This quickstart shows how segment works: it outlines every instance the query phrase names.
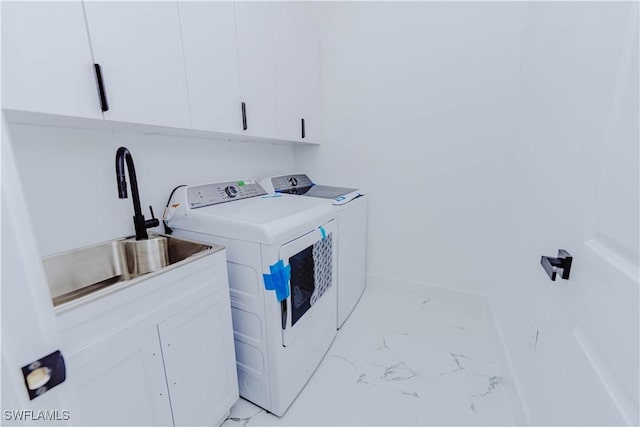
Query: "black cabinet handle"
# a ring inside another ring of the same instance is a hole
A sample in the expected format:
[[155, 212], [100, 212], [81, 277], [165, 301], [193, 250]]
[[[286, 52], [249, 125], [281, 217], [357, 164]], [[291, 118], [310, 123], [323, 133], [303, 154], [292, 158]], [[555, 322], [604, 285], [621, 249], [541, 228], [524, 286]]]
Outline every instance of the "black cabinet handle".
[[305, 120], [303, 117], [301, 120], [301, 138], [304, 139], [306, 135], [305, 132]]
[[242, 115], [242, 120], [243, 130], [247, 130], [248, 126], [247, 125], [246, 104], [245, 101], [241, 103]]
[[109, 108], [103, 81], [101, 67], [99, 64], [94, 64], [94, 66], [96, 77], [98, 88], [101, 107], [102, 112], [105, 112], [109, 110]]

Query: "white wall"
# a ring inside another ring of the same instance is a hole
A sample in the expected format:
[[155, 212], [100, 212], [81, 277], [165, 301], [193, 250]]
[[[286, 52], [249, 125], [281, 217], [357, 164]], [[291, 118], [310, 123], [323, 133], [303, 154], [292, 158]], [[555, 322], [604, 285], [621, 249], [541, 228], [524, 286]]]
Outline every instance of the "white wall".
[[111, 131], [85, 130], [15, 124], [9, 124], [9, 130], [39, 249], [42, 256], [91, 244], [134, 234], [132, 199], [118, 199], [115, 172], [115, 152], [120, 145], [129, 148], [135, 163], [144, 216], [149, 219], [148, 206], [152, 204], [156, 217], [161, 217], [171, 190], [178, 185], [252, 178], [284, 173], [292, 169], [294, 162], [293, 147], [263, 143], [229, 142], [200, 139], [126, 133], [114, 135]]
[[322, 37], [324, 142], [320, 147], [296, 149], [297, 168], [308, 173], [316, 182], [364, 188], [370, 196], [368, 272], [372, 274], [457, 288], [485, 294], [489, 292], [492, 279], [501, 268], [495, 265], [505, 250], [503, 220], [509, 207], [505, 191], [507, 148], [512, 141], [519, 59], [526, 8], [522, 3], [394, 2], [352, 2], [318, 4]]
[[[368, 257], [370, 277], [384, 276], [489, 295], [530, 423], [537, 425], [638, 424], [638, 88], [637, 3], [478, 2], [390, 3], [326, 3], [318, 6], [322, 32], [324, 143], [320, 147], [296, 148], [296, 166], [318, 182], [364, 188], [371, 195]], [[539, 263], [541, 255], [555, 256], [558, 248], [568, 249], [575, 257], [571, 281], [550, 282]], [[539, 330], [537, 347], [531, 348], [530, 329]]]

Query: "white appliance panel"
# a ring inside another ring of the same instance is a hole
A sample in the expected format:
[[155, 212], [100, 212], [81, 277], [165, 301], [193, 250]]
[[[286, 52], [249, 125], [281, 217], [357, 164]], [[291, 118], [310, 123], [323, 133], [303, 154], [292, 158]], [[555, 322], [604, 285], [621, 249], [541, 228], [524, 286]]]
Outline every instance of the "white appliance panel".
[[337, 299], [337, 328], [342, 327], [363, 294], [366, 282], [366, 253], [367, 231], [367, 216], [368, 200], [367, 196], [363, 196], [337, 208], [338, 237], [337, 266], [338, 276]]
[[[242, 200], [226, 200], [214, 205], [191, 208], [187, 195], [189, 188], [183, 187], [176, 190], [164, 218], [177, 236], [187, 237], [193, 240], [226, 246], [238, 377], [240, 395], [278, 416], [283, 415], [309, 379], [328, 350], [336, 334], [335, 324], [337, 315], [336, 286], [337, 241], [330, 246], [329, 259], [322, 264], [331, 270], [329, 276], [330, 283], [294, 326], [289, 316], [283, 332], [281, 303], [273, 290], [266, 290], [262, 274], [271, 274], [270, 267], [280, 261], [288, 263], [290, 257], [327, 238], [330, 242], [337, 234], [336, 210], [324, 201], [285, 195], [274, 197], [251, 196]], [[210, 197], [219, 198], [218, 184], [212, 193], [206, 185], [203, 204], [207, 204]]]

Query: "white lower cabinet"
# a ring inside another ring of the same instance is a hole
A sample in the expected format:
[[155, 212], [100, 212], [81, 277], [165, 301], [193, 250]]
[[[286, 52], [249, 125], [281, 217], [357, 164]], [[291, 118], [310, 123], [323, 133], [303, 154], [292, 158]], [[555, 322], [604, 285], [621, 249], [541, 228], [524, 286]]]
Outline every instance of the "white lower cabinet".
[[153, 426], [219, 425], [227, 416], [231, 407], [238, 399], [238, 390], [225, 252], [221, 251], [146, 281], [69, 310], [57, 313], [65, 345], [63, 349], [67, 366], [67, 383], [76, 390], [77, 401], [70, 411], [71, 425]]
[[213, 425], [220, 422], [225, 416], [238, 397], [227, 392], [237, 387], [237, 376], [235, 368], [235, 354], [233, 342], [229, 342], [227, 331], [232, 330], [231, 318], [228, 314], [228, 300], [218, 295], [212, 295], [190, 308], [161, 323], [158, 326], [175, 425]]
[[74, 384], [78, 401], [79, 415], [75, 409], [70, 412], [72, 424], [76, 424], [77, 418], [81, 417], [81, 423], [89, 425], [125, 425], [138, 426], [149, 425], [160, 426], [173, 425], [170, 402], [166, 384], [160, 344], [156, 327], [152, 328], [131, 339], [118, 333], [103, 339], [72, 355], [68, 361], [70, 367], [69, 378]]

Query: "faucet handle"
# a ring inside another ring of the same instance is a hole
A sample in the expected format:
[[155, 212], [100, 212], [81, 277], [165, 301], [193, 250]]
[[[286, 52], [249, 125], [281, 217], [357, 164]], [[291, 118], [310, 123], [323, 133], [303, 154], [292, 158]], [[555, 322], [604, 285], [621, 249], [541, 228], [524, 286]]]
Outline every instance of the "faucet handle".
[[148, 220], [145, 220], [145, 228], [150, 228], [159, 226], [160, 224], [159, 220], [155, 217], [151, 204], [149, 207], [151, 215], [152, 218]]

